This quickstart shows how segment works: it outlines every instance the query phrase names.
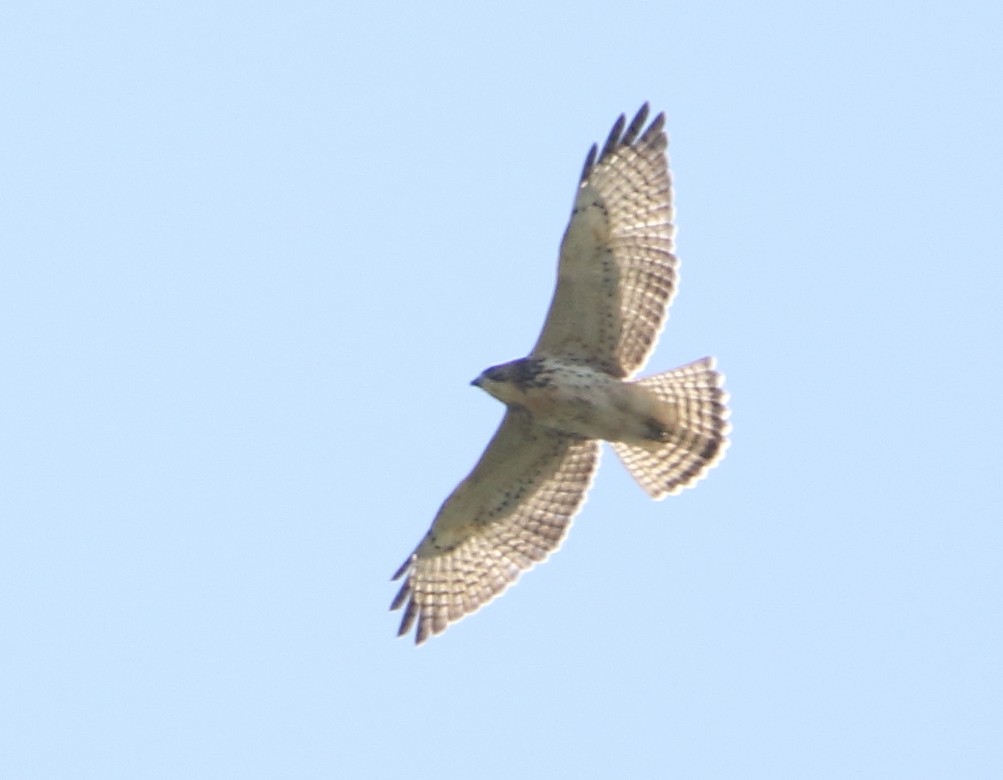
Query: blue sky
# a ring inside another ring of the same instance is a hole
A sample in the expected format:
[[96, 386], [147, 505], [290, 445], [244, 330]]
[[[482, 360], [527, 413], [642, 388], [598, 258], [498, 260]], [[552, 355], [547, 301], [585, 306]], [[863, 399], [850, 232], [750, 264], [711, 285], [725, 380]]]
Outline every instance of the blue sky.
[[[9, 3], [0, 12], [0, 83], [5, 117], [0, 166], [0, 775], [13, 778], [204, 777], [998, 777], [1003, 770], [1003, 574], [1000, 488], [1001, 272], [1003, 11], [997, 2], [849, 3], [523, 3], [513, 4]], [[651, 503], [610, 453], [563, 549], [496, 602], [420, 648], [396, 638], [389, 577], [417, 542], [443, 499], [472, 466], [503, 410], [468, 382], [486, 366], [524, 355], [536, 338], [552, 289], [557, 249], [586, 149], [645, 100], [667, 113], [676, 189], [682, 283], [650, 372], [713, 353], [729, 380], [734, 430], [727, 459], [693, 492]]]

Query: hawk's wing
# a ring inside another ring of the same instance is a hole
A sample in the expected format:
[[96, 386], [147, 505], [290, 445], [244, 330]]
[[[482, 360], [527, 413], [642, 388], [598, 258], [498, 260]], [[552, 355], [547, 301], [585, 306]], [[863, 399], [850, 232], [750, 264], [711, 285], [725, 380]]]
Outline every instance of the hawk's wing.
[[416, 644], [444, 630], [448, 625], [471, 613], [504, 591], [525, 570], [548, 557], [560, 544], [589, 487], [598, 462], [599, 442], [577, 438], [532, 424], [526, 411], [509, 410], [475, 468], [442, 505], [427, 535], [393, 578], [406, 577], [390, 609], [406, 606], [399, 632], [400, 636], [408, 632], [417, 619]]
[[631, 376], [643, 366], [661, 330], [675, 287], [677, 261], [673, 253], [672, 194], [666, 154], [667, 139], [664, 129], [664, 113], [657, 116], [644, 130], [649, 108], [645, 103], [625, 131], [625, 116], [620, 116], [598, 156], [594, 145], [585, 162], [571, 218], [561, 245], [557, 287], [541, 335], [531, 354], [581, 360], [618, 377]]

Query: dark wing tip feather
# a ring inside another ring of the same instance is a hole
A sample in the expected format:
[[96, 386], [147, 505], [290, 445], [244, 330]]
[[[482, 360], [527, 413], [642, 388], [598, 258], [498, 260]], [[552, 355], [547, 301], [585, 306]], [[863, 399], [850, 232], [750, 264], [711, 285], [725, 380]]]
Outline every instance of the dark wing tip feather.
[[600, 160], [605, 158], [617, 147], [626, 122], [625, 117], [622, 113], [617, 119], [612, 128], [607, 138], [599, 155]]
[[[394, 598], [389, 608], [392, 611], [399, 609], [412, 594], [411, 581], [409, 576], [403, 583]], [[416, 556], [413, 553], [396, 572], [390, 581], [395, 581], [401, 578], [413, 564]], [[412, 599], [404, 616], [400, 633], [402, 634], [407, 630], [404, 624], [410, 625], [414, 618], [412, 613], [414, 609], [414, 603]]]
[[649, 110], [649, 105], [646, 101], [637, 112], [620, 141], [620, 145], [632, 145], [640, 133], [648, 116]]
[[580, 178], [580, 182], [584, 182], [591, 172], [597, 157], [597, 148], [596, 144], [593, 144], [590, 149], [586, 158]]
[[403, 615], [398, 632], [398, 637], [403, 636], [408, 633], [413, 625], [418, 613], [417, 605], [413, 599], [408, 602], [407, 607]]
[[410, 580], [406, 580], [402, 585], [392, 602], [390, 606], [390, 611], [394, 611], [400, 608], [411, 593], [411, 585]]
[[644, 132], [640, 139], [643, 144], [650, 144], [654, 143], [661, 147], [667, 146], [667, 138], [664, 132], [666, 118], [664, 112], [660, 112], [654, 119]]
[[414, 562], [416, 558], [416, 554], [413, 554], [408, 557], [391, 578], [391, 581], [395, 581], [401, 578]]

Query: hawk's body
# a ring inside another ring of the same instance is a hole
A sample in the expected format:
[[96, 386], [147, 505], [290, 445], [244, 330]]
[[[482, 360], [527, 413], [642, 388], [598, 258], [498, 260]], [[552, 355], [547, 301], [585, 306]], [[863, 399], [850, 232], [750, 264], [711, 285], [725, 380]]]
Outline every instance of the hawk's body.
[[545, 358], [527, 358], [490, 369], [482, 374], [474, 383], [511, 407], [520, 408], [528, 412], [536, 424], [559, 431], [588, 438], [623, 442], [643, 446], [661, 443], [676, 421], [674, 410], [641, 385], [622, 381], [588, 365]]
[[585, 163], [571, 218], [561, 246], [557, 288], [542, 332], [529, 357], [487, 369], [473, 383], [505, 403], [509, 410], [477, 465], [441, 507], [427, 535], [394, 577], [406, 577], [391, 609], [407, 605], [400, 629], [402, 635], [417, 621], [417, 643], [495, 598], [525, 570], [557, 548], [586, 495], [598, 463], [599, 440], [609, 441], [641, 486], [656, 500], [694, 483], [719, 459], [727, 443], [726, 397], [710, 357], [640, 381], [628, 381], [645, 362], [661, 330], [676, 283], [670, 182], [665, 151], [664, 115], [659, 114], [645, 130], [648, 108], [645, 104], [627, 128], [621, 115], [599, 155], [593, 146]]

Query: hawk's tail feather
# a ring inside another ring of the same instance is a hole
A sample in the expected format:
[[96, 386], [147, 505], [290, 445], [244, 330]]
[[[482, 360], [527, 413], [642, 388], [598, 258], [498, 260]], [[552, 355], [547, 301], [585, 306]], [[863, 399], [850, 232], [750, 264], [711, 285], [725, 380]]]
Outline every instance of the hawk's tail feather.
[[640, 380], [636, 383], [651, 392], [657, 398], [670, 406], [665, 416], [674, 422], [666, 428], [664, 443], [656, 442], [644, 447], [620, 442], [612, 442], [612, 446], [633, 477], [652, 498], [661, 499], [696, 483], [721, 459], [728, 445], [727, 434], [730, 429], [728, 422], [727, 394], [723, 388], [723, 376], [714, 369], [714, 359], [708, 357], [658, 375]]

